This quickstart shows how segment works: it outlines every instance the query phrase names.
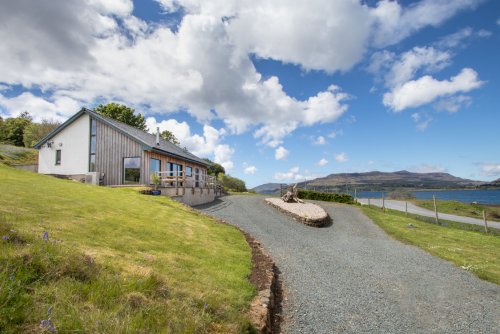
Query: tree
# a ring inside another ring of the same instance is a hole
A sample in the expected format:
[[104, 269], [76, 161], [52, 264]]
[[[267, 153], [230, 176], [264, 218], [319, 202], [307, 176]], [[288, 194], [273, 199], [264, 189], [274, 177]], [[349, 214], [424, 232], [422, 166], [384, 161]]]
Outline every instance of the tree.
[[205, 158], [204, 161], [205, 161], [212, 165], [208, 167], [207, 170], [208, 175], [213, 175], [217, 177], [220, 173], [225, 174], [225, 168], [221, 165], [217, 163], [213, 162], [209, 159]]
[[139, 113], [135, 114], [135, 110], [131, 108], [121, 104], [115, 103], [109, 103], [105, 105], [100, 104], [93, 110], [96, 112], [103, 115], [116, 120], [120, 121], [129, 125], [145, 131], [147, 130], [146, 123], [144, 116]]
[[23, 138], [24, 146], [28, 147], [32, 147], [39, 141], [49, 133], [60, 125], [60, 123], [56, 121], [47, 120], [43, 119], [41, 123], [32, 123], [27, 126], [24, 131]]
[[222, 173], [221, 172], [217, 178], [219, 183], [221, 183], [226, 190], [229, 190], [237, 192], [246, 192], [247, 190], [246, 186], [244, 181], [235, 177]]
[[180, 143], [173, 133], [168, 130], [164, 130], [160, 135], [163, 139], [168, 141], [176, 145], [179, 145]]
[[23, 139], [25, 128], [32, 123], [32, 118], [28, 112], [23, 112], [17, 117], [13, 118], [9, 118], [2, 122], [2, 136], [1, 140], [5, 143], [17, 146], [24, 146], [24, 142]]

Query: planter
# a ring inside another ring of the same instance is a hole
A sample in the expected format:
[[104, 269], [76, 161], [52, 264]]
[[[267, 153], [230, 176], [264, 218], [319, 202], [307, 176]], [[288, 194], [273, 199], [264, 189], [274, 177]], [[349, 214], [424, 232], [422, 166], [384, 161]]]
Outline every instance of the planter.
[[156, 195], [154, 196], [161, 195], [161, 190], [151, 190], [151, 195]]

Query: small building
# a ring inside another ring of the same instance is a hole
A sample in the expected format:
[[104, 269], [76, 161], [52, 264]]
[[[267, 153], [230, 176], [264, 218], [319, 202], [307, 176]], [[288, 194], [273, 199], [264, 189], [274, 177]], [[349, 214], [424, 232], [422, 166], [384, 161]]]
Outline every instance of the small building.
[[111, 186], [152, 186], [152, 174], [160, 175], [162, 195], [179, 196], [181, 201], [193, 205], [213, 201], [215, 194], [215, 180], [207, 174], [208, 163], [185, 150], [160, 137], [159, 131], [154, 135], [92, 111], [86, 108], [82, 109], [42, 139], [35, 146], [39, 151], [38, 173], [65, 177], [89, 183]]

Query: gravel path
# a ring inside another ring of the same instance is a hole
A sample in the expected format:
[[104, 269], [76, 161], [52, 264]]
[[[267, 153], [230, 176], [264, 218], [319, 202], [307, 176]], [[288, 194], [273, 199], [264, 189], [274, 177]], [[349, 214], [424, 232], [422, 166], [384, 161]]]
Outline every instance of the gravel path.
[[[484, 223], [482, 219], [477, 219], [469, 217], [455, 215], [442, 213], [438, 211], [438, 215], [439, 219], [452, 221], [484, 226]], [[413, 214], [417, 214], [423, 216], [431, 217], [435, 217], [434, 211], [419, 207], [409, 202], [408, 203], [408, 212]], [[386, 208], [405, 212], [405, 201], [391, 200], [385, 200], [385, 204]], [[382, 207], [382, 199], [370, 199], [370, 204], [375, 206]], [[500, 229], [500, 223], [492, 221], [487, 221], [488, 226]], [[364, 205], [368, 204], [368, 198], [358, 198], [358, 202]], [[439, 205], [438, 208], [439, 211]]]
[[252, 234], [270, 253], [280, 270], [285, 294], [282, 331], [290, 333], [500, 333], [500, 286], [483, 281], [445, 261], [436, 258], [415, 247], [405, 245], [389, 237], [379, 228], [354, 207], [324, 203], [320, 203], [333, 219], [333, 225], [326, 228], [309, 227], [294, 221], [265, 203], [261, 196], [230, 196], [198, 208], [233, 224]]

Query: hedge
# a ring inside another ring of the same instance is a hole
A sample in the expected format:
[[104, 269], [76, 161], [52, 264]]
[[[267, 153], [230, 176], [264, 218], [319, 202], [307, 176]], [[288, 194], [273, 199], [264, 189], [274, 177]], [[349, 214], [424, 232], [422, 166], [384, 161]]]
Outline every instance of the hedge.
[[355, 203], [354, 202], [353, 196], [345, 194], [329, 193], [307, 190], [299, 190], [298, 195], [300, 199], [305, 199], [325, 201], [351, 204]]

